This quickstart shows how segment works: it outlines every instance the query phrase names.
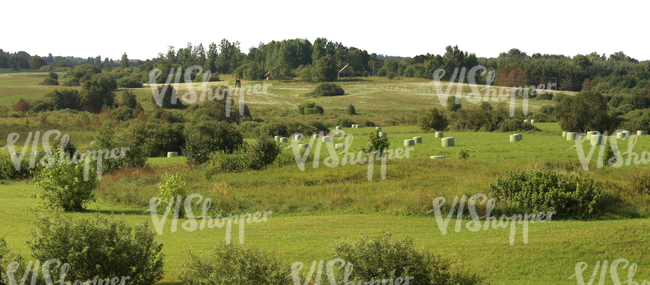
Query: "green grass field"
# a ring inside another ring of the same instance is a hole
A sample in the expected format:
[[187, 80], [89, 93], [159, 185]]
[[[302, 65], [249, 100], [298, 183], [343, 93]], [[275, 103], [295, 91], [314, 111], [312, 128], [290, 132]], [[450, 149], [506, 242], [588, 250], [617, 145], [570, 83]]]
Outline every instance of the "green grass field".
[[[408, 158], [387, 160], [385, 181], [381, 179], [379, 162], [374, 163], [372, 181], [368, 181], [369, 164], [340, 165], [329, 169], [322, 161], [330, 156], [325, 146], [321, 147], [318, 168], [310, 160], [302, 172], [291, 158], [287, 165], [272, 166], [265, 170], [236, 173], [222, 173], [207, 177], [204, 166], [194, 167], [187, 165], [185, 157], [171, 158], [149, 158], [147, 168], [118, 171], [104, 176], [96, 192], [97, 200], [89, 205], [86, 212], [64, 214], [75, 218], [98, 214], [121, 216], [131, 225], [152, 219], [145, 211], [150, 198], [159, 195], [158, 185], [162, 173], [179, 173], [187, 184], [187, 193], [198, 193], [213, 200], [211, 215], [263, 211], [273, 211], [267, 222], [246, 224], [245, 243], [274, 252], [288, 264], [298, 261], [308, 264], [315, 260], [334, 259], [334, 245], [340, 241], [357, 240], [363, 235], [376, 236], [387, 230], [399, 239], [409, 236], [414, 238], [416, 247], [459, 260], [467, 269], [485, 276], [490, 284], [575, 284], [574, 272], [577, 262], [588, 262], [584, 275], [588, 281], [596, 261], [624, 258], [639, 266], [633, 281], [650, 280], [650, 195], [636, 192], [630, 184], [632, 174], [649, 169], [650, 164], [597, 168], [595, 157], [591, 159], [588, 171], [583, 170], [573, 141], [565, 141], [558, 123], [537, 123], [542, 132], [525, 132], [521, 142], [509, 143], [509, 132], [444, 132], [455, 139], [456, 147], [442, 148], [440, 139], [412, 125], [382, 127], [390, 141], [390, 149], [404, 148], [403, 140], [423, 136], [423, 143], [415, 145]], [[433, 198], [444, 197], [449, 201], [458, 195], [490, 194], [489, 185], [506, 172], [517, 170], [554, 170], [564, 173], [586, 173], [602, 184], [614, 203], [602, 207], [600, 212], [587, 221], [569, 219], [529, 225], [528, 244], [523, 242], [521, 225], [517, 225], [514, 245], [509, 244], [510, 228], [488, 229], [475, 232], [464, 229], [454, 232], [455, 219], [451, 220], [447, 234], [443, 236], [431, 211]], [[354, 104], [358, 112], [378, 117], [399, 116], [440, 105], [428, 80], [371, 78], [340, 83], [348, 96], [315, 99], [329, 113], [341, 113], [347, 105]], [[25, 241], [29, 238], [36, 211], [50, 215], [54, 212], [39, 207], [39, 200], [31, 196], [40, 191], [29, 181], [0, 182], [1, 223], [0, 236], [7, 240], [9, 248], [30, 259]], [[157, 236], [166, 256], [164, 285], [174, 283], [189, 251], [204, 253], [225, 242], [225, 228], [170, 232], [169, 220], [162, 235]], [[272, 82], [269, 93], [246, 97], [253, 113], [259, 109], [295, 109], [296, 104], [314, 99], [302, 96], [314, 88], [316, 84], [296, 82]], [[0, 73], [0, 104], [8, 104], [20, 98], [39, 98], [54, 88], [37, 85], [47, 73]], [[67, 117], [49, 118], [50, 123], [41, 125], [36, 118], [32, 122], [36, 127], [27, 128], [24, 118], [2, 118], [3, 137], [20, 128], [21, 139], [31, 130], [46, 131], [45, 127], [70, 125]], [[368, 133], [375, 129], [367, 127], [359, 129], [344, 128], [344, 133], [354, 135], [350, 151], [356, 154], [368, 142]], [[87, 148], [95, 132], [93, 128], [76, 127], [67, 130], [83, 150]], [[650, 136], [642, 136], [633, 148], [636, 153], [650, 152]], [[150, 108], [151, 91], [145, 87], [136, 91], [145, 109]], [[469, 150], [470, 156], [466, 161], [455, 157], [460, 148]], [[530, 100], [532, 111], [552, 101]], [[232, 243], [240, 242], [237, 232], [233, 227]], [[431, 155], [446, 155], [446, 160], [431, 160]], [[622, 152], [628, 151], [627, 140], [619, 143]], [[619, 268], [619, 276], [625, 280], [628, 271]], [[589, 152], [589, 143], [583, 143], [584, 152]], [[7, 155], [9, 149], [1, 148], [0, 155]], [[223, 84], [233, 82], [227, 75]], [[608, 272], [606, 284], [612, 284]], [[309, 143], [309, 136], [300, 143]], [[336, 137], [334, 143], [344, 142]], [[247, 84], [266, 82], [243, 82]]]

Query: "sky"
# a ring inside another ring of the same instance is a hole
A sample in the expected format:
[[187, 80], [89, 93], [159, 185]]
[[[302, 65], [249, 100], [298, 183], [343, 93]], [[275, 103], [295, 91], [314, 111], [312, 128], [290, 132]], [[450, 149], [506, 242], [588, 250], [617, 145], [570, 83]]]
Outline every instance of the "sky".
[[447, 45], [458, 45], [461, 50], [474, 53], [479, 57], [496, 57], [512, 48], [517, 48], [527, 53], [558, 54], [572, 56], [594, 52], [608, 55], [620, 51], [639, 60], [650, 60], [650, 44], [648, 14], [650, 1], [553, 1], [350, 1], [201, 1], [124, 1], [20, 1], [10, 0], [2, 5], [0, 48], [7, 52], [25, 51], [33, 55], [47, 56], [48, 52], [56, 56], [97, 57], [119, 59], [125, 51], [130, 59], [149, 59], [166, 52], [168, 46], [185, 47], [188, 42], [206, 47], [212, 42], [218, 43], [223, 38], [239, 42], [243, 52], [247, 53], [249, 47], [275, 40], [306, 38], [312, 42], [319, 37], [379, 54], [408, 57], [429, 53], [443, 54]]

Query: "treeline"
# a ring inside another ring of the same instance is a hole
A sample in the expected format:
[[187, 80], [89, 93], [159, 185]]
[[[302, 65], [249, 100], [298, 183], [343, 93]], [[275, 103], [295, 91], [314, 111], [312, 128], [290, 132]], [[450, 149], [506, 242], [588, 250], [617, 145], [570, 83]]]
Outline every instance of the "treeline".
[[[107, 58], [102, 59], [102, 56], [84, 58], [69, 56], [54, 56], [50, 53], [46, 56], [31, 55], [25, 51], [21, 51], [14, 53], [6, 52], [2, 49], [0, 49], [0, 68], [27, 69], [40, 69], [50, 71], [55, 70], [64, 71], [68, 70], [59, 68], [73, 68], [80, 65], [87, 64], [102, 68], [105, 66], [116, 68], [120, 66], [120, 61], [114, 61], [113, 59]], [[130, 66], [139, 66], [151, 61], [151, 60], [142, 61], [140, 60], [130, 60]]]

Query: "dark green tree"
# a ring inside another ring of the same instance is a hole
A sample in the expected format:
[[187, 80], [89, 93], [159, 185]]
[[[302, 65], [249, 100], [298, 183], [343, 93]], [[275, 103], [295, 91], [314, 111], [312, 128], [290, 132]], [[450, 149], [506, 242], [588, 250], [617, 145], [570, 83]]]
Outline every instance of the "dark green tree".
[[120, 63], [120, 68], [124, 69], [129, 67], [129, 61], [128, 57], [126, 53], [124, 53], [121, 58]]
[[319, 59], [316, 66], [316, 74], [320, 82], [321, 81], [336, 81], [338, 74], [338, 68], [336, 59], [332, 55], [328, 55]]

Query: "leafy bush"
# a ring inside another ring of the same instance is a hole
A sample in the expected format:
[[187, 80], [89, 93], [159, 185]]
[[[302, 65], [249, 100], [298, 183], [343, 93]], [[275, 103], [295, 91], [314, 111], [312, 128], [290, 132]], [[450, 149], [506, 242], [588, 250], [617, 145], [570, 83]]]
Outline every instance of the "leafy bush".
[[[640, 168], [631, 174], [629, 181], [633, 191], [640, 194], [650, 195], [650, 171], [644, 168]], [[614, 155], [612, 151], [607, 157], [610, 157]], [[609, 151], [611, 151], [610, 147]]]
[[538, 128], [533, 125], [529, 123], [523, 122], [523, 119], [511, 118], [509, 119], [503, 120], [499, 125], [499, 130], [503, 132], [520, 131], [540, 131]]
[[387, 71], [386, 78], [390, 80], [394, 79], [395, 75], [395, 73], [391, 71], [389, 71], [388, 73]]
[[313, 114], [324, 114], [324, 109], [320, 106], [313, 102], [307, 102], [300, 104], [298, 107], [300, 114], [304, 115]]
[[536, 98], [543, 100], [553, 100], [553, 94], [549, 92], [546, 92], [541, 94]]
[[[154, 284], [163, 278], [163, 262], [162, 245], [153, 240], [156, 235], [149, 227], [146, 221], [136, 225], [132, 235], [132, 230], [123, 219], [119, 220], [114, 217], [108, 218], [98, 215], [82, 218], [74, 222], [57, 211], [52, 219], [46, 216], [38, 216], [33, 223], [36, 227], [27, 243], [32, 252], [33, 257], [42, 261], [55, 257], [71, 266], [66, 279], [77, 280], [84, 280], [95, 277], [102, 278], [121, 276], [126, 276], [130, 277], [128, 284], [147, 285]], [[59, 269], [49, 271], [52, 276], [59, 276]]]
[[134, 118], [133, 110], [126, 106], [123, 105], [118, 108], [111, 111], [112, 116], [116, 119], [120, 121], [125, 121], [130, 120]]
[[132, 77], [128, 76], [130, 77], [123, 77], [117, 80], [117, 86], [120, 88], [142, 88], [143, 85], [141, 81], [137, 78]]
[[421, 129], [428, 131], [431, 130], [442, 131], [446, 129], [449, 122], [448, 121], [442, 112], [438, 111], [438, 108], [433, 108], [425, 113], [424, 115], [418, 117], [418, 123]]
[[41, 83], [38, 84], [43, 85], [59, 85], [59, 84], [58, 80], [54, 79], [47, 77], [49, 78], [45, 78]]
[[363, 124], [365, 127], [374, 127], [377, 125], [374, 122], [366, 120]]
[[470, 155], [469, 154], [469, 150], [467, 149], [462, 149], [461, 147], [457, 153], [457, 158], [460, 159], [465, 160], [469, 159]]
[[381, 138], [379, 129], [374, 131], [375, 132], [370, 132], [368, 140], [367, 147], [362, 147], [363, 152], [368, 153], [372, 152], [373, 151], [379, 151], [379, 153], [382, 153], [383, 151], [388, 149], [390, 145], [388, 138]]
[[194, 285], [260, 285], [265, 284], [272, 285], [293, 284], [285, 277], [290, 275], [289, 265], [285, 265], [281, 260], [273, 255], [266, 252], [247, 245], [242, 246], [234, 245], [224, 245], [217, 247], [214, 251], [198, 256], [194, 255], [190, 250], [189, 255], [189, 259], [185, 262], [184, 267], [179, 276], [181, 284]]
[[419, 251], [414, 248], [413, 239], [407, 237], [402, 242], [394, 241], [390, 232], [374, 239], [363, 237], [356, 243], [350, 243], [340, 242], [334, 249], [336, 256], [353, 265], [351, 279], [356, 281], [363, 280], [367, 282], [374, 279], [393, 279], [399, 277], [404, 279], [408, 276], [413, 276], [414, 284], [468, 285], [473, 284], [481, 284], [484, 279], [476, 274], [465, 271], [460, 264], [453, 260], [427, 251]]
[[339, 118], [337, 121], [337, 125], [340, 126], [348, 128], [350, 128], [354, 122], [352, 119], [348, 118]]
[[344, 95], [344, 91], [339, 85], [332, 83], [323, 83], [321, 84], [315, 88], [315, 90], [311, 92], [311, 95], [318, 96], [331, 96]]
[[562, 93], [557, 93], [553, 98], [554, 101], [557, 102], [561, 102], [567, 95], [568, 94]]
[[560, 174], [554, 171], [546, 170], [547, 171], [513, 172], [506, 172], [505, 176], [498, 178], [495, 184], [490, 184], [490, 190], [500, 204], [505, 204], [506, 210], [511, 210], [521, 214], [552, 211], [556, 211], [558, 216], [573, 216], [586, 218], [595, 213], [597, 209], [606, 199], [605, 191], [589, 176]]
[[490, 103], [486, 102], [483, 102], [480, 104], [480, 108], [485, 111], [490, 111], [494, 109], [492, 105]]
[[30, 157], [31, 153], [25, 153], [25, 157], [21, 160], [20, 165], [20, 171], [17, 171], [11, 159], [10, 154], [0, 154], [0, 180], [10, 180], [27, 179], [32, 177], [43, 169], [42, 165], [38, 163], [44, 155], [43, 153], [37, 155], [35, 161], [35, 169], [29, 169]]
[[255, 144], [249, 145], [245, 141], [243, 145], [232, 153], [226, 153], [222, 151], [213, 153], [210, 157], [210, 167], [206, 173], [210, 176], [216, 173], [221, 172], [234, 171], [236, 172], [250, 170], [260, 170], [273, 163], [278, 155], [282, 152], [282, 148], [270, 137], [264, 136], [259, 138]]
[[[172, 174], [166, 173], [161, 176], [161, 182], [159, 183], [161, 207], [168, 207], [170, 200], [174, 200], [171, 207], [171, 212], [173, 213], [175, 209], [177, 200], [176, 201], [178, 194], [183, 198], [187, 196], [186, 189], [186, 183], [183, 182], [181, 177], [177, 174]], [[185, 217], [185, 210], [182, 200], [181, 202], [179, 214], [179, 217]]]
[[453, 112], [454, 112], [462, 108], [462, 105], [460, 99], [457, 100], [455, 97], [449, 96], [446, 103], [447, 103], [447, 110]]
[[[35, 177], [36, 183], [36, 187], [42, 190], [41, 194], [36, 197], [43, 199], [43, 203], [46, 208], [62, 208], [66, 211], [82, 211], [87, 203], [94, 200], [94, 190], [98, 187], [97, 178], [97, 174], [96, 170], [89, 167], [87, 181], [84, 180], [84, 164], [70, 163], [72, 164], [63, 163], [59, 166], [57, 162], [55, 165], [42, 169], [39, 176]], [[55, 158], [60, 156], [55, 155]]]
[[354, 106], [350, 104], [347, 108], [347, 114], [350, 115], [356, 115], [356, 110]]
[[225, 151], [230, 153], [239, 147], [243, 142], [243, 138], [241, 133], [237, 128], [230, 124], [225, 122], [206, 121], [201, 123], [188, 125], [185, 129], [185, 145], [182, 149], [189, 163], [201, 164], [207, 161], [211, 152], [218, 151]]
[[535, 113], [530, 117], [533, 119], [537, 120], [537, 122], [542, 122], [540, 123], [548, 122], [550, 121], [548, 115], [541, 113]]
[[62, 86], [80, 86], [80, 84], [79, 79], [75, 78], [69, 78], [61, 83]]
[[13, 262], [18, 262], [20, 266], [14, 274], [14, 276], [22, 276], [25, 270], [25, 266], [21, 256], [7, 249], [7, 244], [4, 238], [0, 237], [0, 285], [10, 285], [10, 283], [7, 279], [6, 272], [6, 268], [7, 270], [9, 264]]
[[132, 109], [135, 108], [136, 108], [138, 102], [137, 101], [136, 96], [133, 92], [129, 90], [125, 90], [122, 95], [122, 105]]

